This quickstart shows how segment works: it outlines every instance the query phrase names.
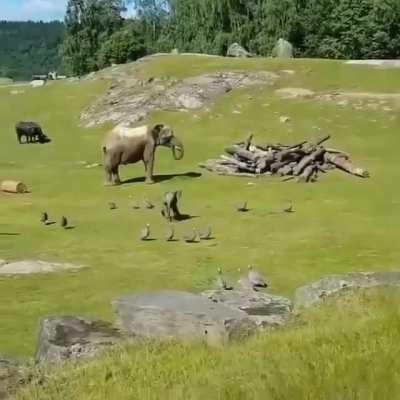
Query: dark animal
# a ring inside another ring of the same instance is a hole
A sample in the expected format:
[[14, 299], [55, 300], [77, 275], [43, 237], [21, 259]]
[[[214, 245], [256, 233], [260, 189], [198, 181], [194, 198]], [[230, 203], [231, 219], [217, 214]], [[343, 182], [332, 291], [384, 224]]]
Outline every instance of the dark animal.
[[49, 218], [48, 217], [48, 213], [46, 212], [42, 212], [40, 222], [41, 220], [41, 223], [45, 224], [47, 223]]
[[[16, 132], [18, 141], [20, 144], [25, 143], [35, 143], [33, 142], [46, 143], [51, 141], [43, 132], [41, 127], [37, 123], [33, 122], [19, 122], [15, 127]], [[23, 140], [24, 137], [24, 142]]]
[[178, 219], [181, 215], [178, 208], [178, 202], [182, 196], [182, 191], [170, 191], [165, 194], [163, 203], [163, 207], [161, 211], [161, 213], [164, 217], [170, 221], [172, 221], [172, 219]]
[[238, 212], [248, 212], [249, 210], [248, 206], [247, 208], [247, 203], [246, 201], [239, 205], [236, 205], [236, 208]]
[[61, 221], [61, 227], [64, 227], [62, 228], [67, 229], [68, 227], [68, 221], [66, 217], [64, 216], [62, 216]]

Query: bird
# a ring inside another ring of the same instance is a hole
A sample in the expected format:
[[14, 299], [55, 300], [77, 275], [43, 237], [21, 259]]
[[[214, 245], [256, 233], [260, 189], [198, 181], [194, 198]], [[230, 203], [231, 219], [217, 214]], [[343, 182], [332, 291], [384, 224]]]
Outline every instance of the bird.
[[116, 203], [112, 202], [110, 202], [108, 203], [109, 207], [110, 210], [114, 210], [118, 208], [117, 207]]
[[220, 268], [218, 268], [218, 275], [216, 281], [216, 285], [218, 289], [223, 290], [233, 290], [233, 286], [229, 285], [225, 279], [222, 273], [222, 269]]
[[186, 243], [196, 243], [197, 241], [197, 236], [198, 236], [196, 228], [193, 228], [193, 229], [192, 233], [187, 234], [183, 237]]
[[68, 226], [68, 221], [66, 217], [64, 216], [62, 216], [61, 221], [61, 228], [62, 226], [65, 230]]
[[143, 202], [144, 207], [147, 209], [153, 209], [155, 206], [147, 199], [146, 198]]
[[174, 233], [174, 228], [171, 226], [167, 232], [165, 237], [166, 239], [166, 241], [170, 242], [174, 241], [175, 231]]
[[149, 240], [151, 231], [150, 230], [150, 224], [146, 224], [145, 228], [141, 230], [140, 238], [142, 241], [146, 241]]
[[41, 223], [46, 224], [47, 224], [48, 220], [49, 220], [48, 215], [48, 213], [46, 212], [42, 212], [40, 220]]
[[237, 205], [236, 208], [238, 212], [248, 212], [249, 210], [249, 208], [247, 206], [247, 201], [246, 201], [241, 204], [242, 205]]
[[294, 211], [294, 206], [292, 201], [288, 201], [284, 204], [283, 208], [283, 212], [288, 213], [293, 213]]
[[211, 226], [208, 226], [206, 231], [200, 233], [199, 238], [202, 240], [208, 240], [212, 239], [212, 230]]
[[257, 288], [264, 288], [268, 287], [268, 283], [265, 279], [259, 272], [255, 271], [251, 265], [249, 265], [248, 268], [249, 272], [248, 273], [248, 281], [251, 287], [255, 290], [257, 290]]
[[138, 203], [134, 203], [132, 206], [132, 208], [138, 210], [136, 209], [140, 209], [140, 205]]

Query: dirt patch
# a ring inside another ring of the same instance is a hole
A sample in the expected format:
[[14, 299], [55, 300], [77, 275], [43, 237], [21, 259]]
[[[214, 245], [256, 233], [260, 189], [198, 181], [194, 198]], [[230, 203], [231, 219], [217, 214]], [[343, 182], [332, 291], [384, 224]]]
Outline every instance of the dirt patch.
[[358, 65], [362, 65], [373, 66], [383, 68], [400, 68], [400, 60], [348, 60], [350, 61], [346, 61], [346, 64]]
[[0, 260], [0, 275], [29, 274], [46, 273], [50, 273], [59, 271], [72, 270], [77, 270], [83, 268], [83, 266], [71, 264], [53, 263], [46, 262], [37, 260], [28, 260], [13, 262], [7, 262], [4, 260]]
[[81, 114], [81, 121], [84, 126], [89, 127], [108, 122], [122, 123], [127, 125], [133, 124], [146, 118], [150, 112], [158, 110], [189, 110], [201, 108], [223, 95], [234, 89], [248, 87], [256, 85], [265, 85], [272, 84], [278, 79], [278, 75], [268, 72], [235, 72], [217, 73], [188, 78], [181, 80], [152, 78], [144, 81], [135, 77], [133, 65], [121, 68], [115, 67], [102, 72], [102, 76], [112, 78], [112, 83], [108, 92]]
[[311, 90], [303, 88], [283, 88], [275, 91], [275, 94], [284, 99], [306, 98], [311, 98], [316, 94]]

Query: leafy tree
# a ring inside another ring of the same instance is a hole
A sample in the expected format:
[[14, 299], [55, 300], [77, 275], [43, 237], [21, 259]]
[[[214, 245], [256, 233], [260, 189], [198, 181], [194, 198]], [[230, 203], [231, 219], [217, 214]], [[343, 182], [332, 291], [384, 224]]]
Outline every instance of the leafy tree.
[[66, 36], [63, 47], [63, 54], [66, 61], [70, 66], [73, 73], [79, 75], [89, 72], [98, 68], [97, 62], [98, 56], [97, 54], [102, 43], [108, 39], [111, 35], [121, 27], [123, 21], [121, 15], [125, 8], [122, 0], [69, 0], [67, 4], [66, 17], [65, 15]]
[[114, 33], [104, 42], [99, 51], [98, 60], [98, 65], [102, 68], [114, 63], [124, 63], [128, 61], [132, 61], [144, 55], [146, 51], [145, 46], [144, 39], [140, 31], [138, 21], [128, 21], [122, 29]]

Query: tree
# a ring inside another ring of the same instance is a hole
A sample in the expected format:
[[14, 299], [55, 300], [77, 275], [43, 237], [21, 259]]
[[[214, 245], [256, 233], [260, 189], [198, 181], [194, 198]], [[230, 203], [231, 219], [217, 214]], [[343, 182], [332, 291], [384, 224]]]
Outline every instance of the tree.
[[138, 25], [138, 21], [132, 20], [134, 21], [128, 21], [123, 28], [113, 34], [104, 42], [99, 51], [98, 58], [98, 65], [102, 68], [110, 65], [114, 63], [124, 63], [128, 61], [133, 61], [144, 55], [146, 51], [145, 44]]
[[107, 40], [110, 36], [122, 26], [122, 21], [121, 13], [125, 8], [122, 0], [69, 0], [67, 4], [66, 17], [65, 15], [66, 36], [63, 47], [63, 53], [65, 61], [70, 65], [71, 69], [74, 74], [81, 75], [90, 71], [97, 69], [98, 52], [102, 43]]

